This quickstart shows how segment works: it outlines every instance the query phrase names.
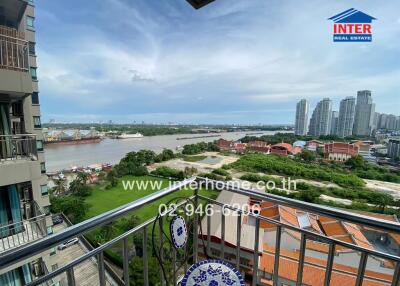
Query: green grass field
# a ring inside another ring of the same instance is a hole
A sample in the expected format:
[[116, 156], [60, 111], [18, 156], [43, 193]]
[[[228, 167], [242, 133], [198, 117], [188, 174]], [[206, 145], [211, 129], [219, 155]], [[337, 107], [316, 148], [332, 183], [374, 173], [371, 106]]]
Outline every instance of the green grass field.
[[[164, 188], [169, 186], [168, 180], [148, 176], [138, 177], [129, 176], [121, 179], [116, 187], [110, 189], [106, 189], [102, 187], [94, 187], [91, 195], [86, 198], [86, 202], [91, 205], [86, 215], [86, 219], [100, 214], [136, 200], [146, 196], [159, 190], [143, 189], [139, 190], [136, 185], [132, 190], [124, 190], [122, 182], [123, 180], [142, 181], [144, 182], [149, 181], [161, 181], [161, 187]], [[129, 214], [134, 214], [138, 216], [142, 222], [158, 214], [159, 205], [167, 202], [174, 198], [191, 196], [193, 192], [185, 189], [176, 192], [151, 203]], [[200, 190], [200, 194], [215, 199], [219, 192], [208, 190]]]
[[[85, 198], [90, 207], [86, 215], [86, 219], [90, 218], [139, 199], [159, 190], [143, 189], [140, 190], [136, 187], [131, 190], [124, 190], [122, 182], [123, 180], [142, 181], [144, 182], [157, 181], [161, 182], [161, 189], [170, 185], [168, 180], [148, 176], [140, 177], [126, 176], [120, 179], [118, 184], [116, 187], [109, 189], [105, 189], [104, 186], [99, 186], [93, 187], [91, 195]], [[138, 210], [128, 213], [123, 217], [128, 217], [131, 215], [137, 215], [139, 222], [143, 222], [157, 215], [159, 211], [159, 204], [165, 204], [174, 198], [183, 197], [188, 197], [192, 195], [193, 191], [183, 189], [162, 198], [144, 206]], [[118, 265], [122, 265], [121, 251], [121, 242], [106, 250], [106, 256]], [[96, 229], [86, 234], [86, 236], [94, 246], [96, 243], [96, 235], [101, 229]], [[218, 191], [204, 190], [200, 190], [199, 193], [210, 198], [215, 199], [218, 195]], [[121, 229], [118, 223], [119, 221], [115, 221], [116, 228], [113, 237], [127, 231], [127, 229]], [[168, 233], [168, 225], [164, 224], [165, 231]], [[130, 241], [131, 245], [134, 242]], [[201, 200], [199, 203], [202, 204]]]

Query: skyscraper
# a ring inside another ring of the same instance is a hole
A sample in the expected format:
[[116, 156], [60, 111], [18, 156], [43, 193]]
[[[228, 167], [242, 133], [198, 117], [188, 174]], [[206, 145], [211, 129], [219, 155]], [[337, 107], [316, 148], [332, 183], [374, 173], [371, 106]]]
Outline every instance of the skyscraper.
[[[0, 7], [0, 171], [0, 223], [1, 227], [0, 242], [0, 254], [10, 251], [41, 238], [52, 233], [52, 220], [49, 214], [49, 192], [47, 186], [47, 180], [44, 153], [43, 138], [41, 123], [38, 86], [35, 32], [35, 24], [34, 1], [6, 0], [0, 0]], [[0, 285], [25, 285], [45, 273], [47, 265], [52, 261], [52, 250], [48, 250], [33, 258], [21, 261], [7, 272], [0, 275]]]
[[396, 123], [397, 117], [395, 115], [391, 114], [390, 114], [387, 116], [386, 129], [392, 131], [396, 130]]
[[337, 135], [340, 137], [345, 137], [350, 136], [352, 135], [355, 113], [356, 99], [353, 97], [347, 97], [340, 102], [339, 117], [338, 122]]
[[298, 135], [306, 135], [307, 133], [308, 122], [309, 104], [307, 100], [305, 99], [301, 99], [297, 104], [296, 109], [295, 130], [295, 134]]
[[353, 129], [353, 135], [362, 136], [368, 136], [372, 133], [373, 129], [373, 122], [375, 114], [375, 105], [372, 101], [371, 91], [367, 90], [357, 91], [357, 100], [355, 113], [355, 117]]
[[313, 136], [329, 135], [331, 128], [332, 105], [332, 101], [328, 98], [324, 98], [323, 100], [319, 102], [314, 110], [310, 121], [309, 130], [309, 134]]
[[339, 116], [339, 112], [337, 111], [332, 111], [331, 114], [331, 127], [330, 134], [333, 135], [337, 135], [338, 122]]

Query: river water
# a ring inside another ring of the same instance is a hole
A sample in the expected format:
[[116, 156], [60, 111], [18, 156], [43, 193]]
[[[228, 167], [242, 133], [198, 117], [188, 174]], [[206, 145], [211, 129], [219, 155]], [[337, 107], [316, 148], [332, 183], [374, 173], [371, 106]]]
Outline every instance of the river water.
[[106, 139], [98, 143], [67, 145], [61, 145], [53, 144], [45, 146], [46, 166], [48, 172], [52, 172], [70, 168], [73, 166], [85, 167], [91, 164], [104, 163], [109, 163], [113, 164], [118, 163], [121, 158], [127, 153], [131, 151], [137, 151], [143, 149], [151, 150], [157, 153], [166, 148], [174, 150], [180, 146], [200, 142], [211, 142], [220, 138], [228, 140], [236, 140], [242, 138], [247, 134], [251, 134], [255, 136], [270, 135], [277, 133], [274, 131], [266, 131], [261, 134], [258, 132], [235, 132], [219, 133], [220, 137], [212, 137], [177, 140], [177, 138], [199, 136], [202, 134], [182, 134], [174, 135], [146, 136], [142, 138], [122, 139]]

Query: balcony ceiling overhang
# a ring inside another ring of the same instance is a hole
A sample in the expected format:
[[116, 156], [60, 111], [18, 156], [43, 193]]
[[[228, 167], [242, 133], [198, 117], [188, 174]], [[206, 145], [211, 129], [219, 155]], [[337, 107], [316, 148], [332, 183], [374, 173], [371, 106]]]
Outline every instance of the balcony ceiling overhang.
[[25, 0], [3, 0], [1, 1], [0, 2], [0, 19], [4, 17], [6, 20], [6, 22], [11, 22], [17, 24], [18, 26], [24, 14], [27, 5], [27, 1]]
[[190, 5], [196, 9], [199, 9], [209, 4], [214, 1], [216, 0], [186, 0]]

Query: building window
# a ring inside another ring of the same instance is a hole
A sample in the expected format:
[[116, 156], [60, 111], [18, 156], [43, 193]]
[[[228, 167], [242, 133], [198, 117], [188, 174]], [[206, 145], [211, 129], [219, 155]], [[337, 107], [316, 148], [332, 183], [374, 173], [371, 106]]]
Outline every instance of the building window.
[[46, 167], [44, 162], [41, 162], [40, 164], [41, 172], [42, 174], [46, 173]]
[[50, 255], [52, 255], [56, 254], [56, 249], [54, 246], [52, 249], [51, 247]]
[[46, 185], [41, 185], [41, 195], [43, 196], [47, 196], [49, 192], [48, 191], [48, 186]]
[[30, 29], [34, 30], [34, 18], [29, 16], [27, 16], [26, 19], [26, 21], [28, 29]]
[[37, 80], [37, 68], [33, 67], [30, 67], [30, 71], [31, 77], [33, 80]]
[[38, 140], [36, 141], [37, 151], [43, 151], [44, 149], [43, 144], [43, 140]]
[[48, 235], [52, 235], [53, 233], [53, 227], [52, 226], [48, 226], [47, 229], [47, 233]]
[[28, 48], [29, 52], [29, 55], [34, 56], [36, 55], [35, 50], [35, 42], [29, 42]]
[[39, 93], [37, 92], [33, 92], [31, 97], [32, 99], [32, 104], [39, 104]]
[[40, 116], [33, 116], [33, 120], [34, 128], [41, 128], [41, 120]]

